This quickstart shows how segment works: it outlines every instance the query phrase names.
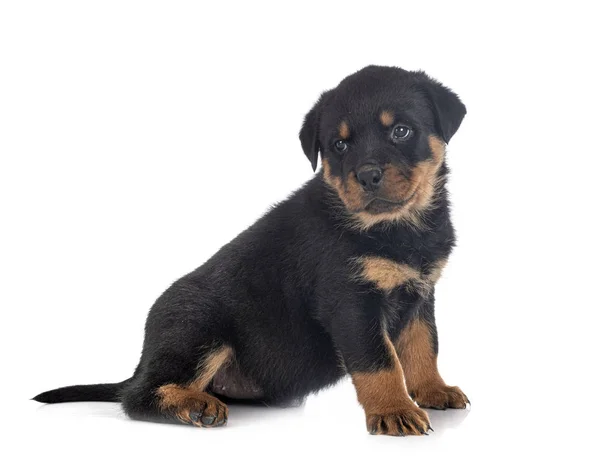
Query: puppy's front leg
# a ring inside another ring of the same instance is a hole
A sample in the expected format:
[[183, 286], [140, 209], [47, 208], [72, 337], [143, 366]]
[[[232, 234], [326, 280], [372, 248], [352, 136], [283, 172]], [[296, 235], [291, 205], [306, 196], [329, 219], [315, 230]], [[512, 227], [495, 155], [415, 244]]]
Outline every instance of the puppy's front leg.
[[378, 322], [372, 316], [370, 320], [345, 315], [343, 319], [339, 317], [334, 338], [343, 358], [356, 390], [358, 399], [365, 411], [367, 427], [369, 433], [399, 436], [425, 434], [431, 428], [427, 414], [412, 402], [406, 389], [402, 367], [392, 343]]
[[434, 312], [434, 299], [433, 293], [426, 300], [412, 320], [403, 327], [396, 342], [398, 355], [404, 371], [409, 394], [413, 397], [420, 407], [439, 409], [453, 408], [464, 409], [471, 402], [459, 387], [446, 385], [438, 370], [437, 363], [438, 340]]

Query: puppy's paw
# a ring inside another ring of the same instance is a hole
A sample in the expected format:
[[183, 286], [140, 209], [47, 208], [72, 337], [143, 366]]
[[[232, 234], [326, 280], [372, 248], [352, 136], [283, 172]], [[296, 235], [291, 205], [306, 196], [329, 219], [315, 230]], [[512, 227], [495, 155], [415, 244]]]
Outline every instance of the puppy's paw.
[[466, 395], [462, 391], [459, 387], [442, 385], [437, 385], [433, 386], [424, 386], [412, 392], [411, 395], [415, 401], [420, 407], [444, 410], [448, 408], [465, 409], [470, 402]]
[[228, 409], [226, 405], [216, 398], [204, 393], [202, 401], [189, 410], [188, 414], [190, 422], [195, 425], [205, 427], [215, 427], [225, 425], [228, 419]]
[[218, 427], [226, 424], [228, 419], [228, 407], [218, 399], [206, 393], [203, 393], [195, 399], [188, 401], [187, 405], [179, 409], [176, 413], [178, 419], [184, 423], [202, 427]]
[[367, 429], [371, 434], [380, 435], [402, 436], [411, 435], [425, 435], [431, 429], [429, 419], [426, 412], [415, 406], [410, 408], [402, 409], [381, 415], [375, 414], [367, 414]]
[[199, 392], [188, 387], [184, 387], [174, 384], [166, 384], [157, 389], [157, 393], [159, 399], [158, 405], [165, 416], [171, 419], [175, 419], [183, 423], [206, 427], [215, 427], [227, 424], [228, 414], [228, 410], [227, 406], [215, 397], [205, 392]]

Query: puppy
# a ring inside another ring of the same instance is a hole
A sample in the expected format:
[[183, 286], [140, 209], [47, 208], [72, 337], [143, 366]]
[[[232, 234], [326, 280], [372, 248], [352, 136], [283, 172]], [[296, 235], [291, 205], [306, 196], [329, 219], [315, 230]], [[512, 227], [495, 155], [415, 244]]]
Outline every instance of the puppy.
[[465, 408], [469, 400], [458, 387], [447, 386], [437, 370], [438, 343], [434, 315], [434, 288], [455, 242], [445, 186], [447, 173], [445, 147], [460, 125], [467, 110], [456, 94], [423, 73], [391, 67], [369, 66], [344, 79], [336, 88], [324, 93], [306, 116], [300, 134], [301, 146], [315, 171], [320, 153], [323, 167], [314, 178], [219, 251], [202, 266], [175, 282], [153, 305], [147, 319], [142, 356], [132, 377], [120, 383], [72, 386], [45, 392], [33, 398], [39, 402], [102, 401], [121, 402], [125, 412], [133, 419], [170, 421], [205, 427], [223, 426], [229, 417], [226, 402], [240, 401], [282, 404], [297, 401], [350, 375], [366, 417], [367, 430], [375, 434], [400, 435], [425, 435], [431, 427], [425, 408]]

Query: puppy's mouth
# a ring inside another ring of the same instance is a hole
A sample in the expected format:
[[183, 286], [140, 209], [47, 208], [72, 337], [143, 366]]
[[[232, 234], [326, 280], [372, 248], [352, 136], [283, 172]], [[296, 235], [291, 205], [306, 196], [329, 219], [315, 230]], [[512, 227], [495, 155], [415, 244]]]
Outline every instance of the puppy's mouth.
[[416, 191], [414, 191], [410, 196], [401, 200], [392, 200], [384, 198], [379, 197], [375, 197], [365, 204], [364, 209], [367, 213], [376, 214], [395, 211], [405, 206], [415, 197]]

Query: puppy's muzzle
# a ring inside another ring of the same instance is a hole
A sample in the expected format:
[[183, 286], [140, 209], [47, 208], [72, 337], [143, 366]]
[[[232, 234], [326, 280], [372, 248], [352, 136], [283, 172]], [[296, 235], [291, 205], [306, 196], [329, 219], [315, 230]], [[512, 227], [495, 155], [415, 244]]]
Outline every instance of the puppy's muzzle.
[[358, 181], [361, 185], [365, 191], [371, 192], [375, 192], [380, 186], [383, 178], [383, 172], [379, 166], [371, 164], [367, 164], [360, 167], [356, 172]]

